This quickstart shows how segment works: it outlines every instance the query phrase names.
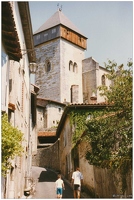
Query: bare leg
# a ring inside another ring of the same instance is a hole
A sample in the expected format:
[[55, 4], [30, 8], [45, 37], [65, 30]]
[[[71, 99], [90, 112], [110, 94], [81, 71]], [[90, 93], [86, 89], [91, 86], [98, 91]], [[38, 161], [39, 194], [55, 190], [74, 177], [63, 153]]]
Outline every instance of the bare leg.
[[77, 190], [77, 198], [80, 198], [80, 192], [81, 191]]
[[74, 190], [74, 198], [77, 198], [77, 192], [78, 191]]

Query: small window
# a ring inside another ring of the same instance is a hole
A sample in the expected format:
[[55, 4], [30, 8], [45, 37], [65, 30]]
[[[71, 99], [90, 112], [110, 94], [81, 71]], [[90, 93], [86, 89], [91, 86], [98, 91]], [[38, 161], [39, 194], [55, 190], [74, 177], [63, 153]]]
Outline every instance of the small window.
[[55, 28], [53, 29], [52, 30], [52, 34], [56, 33], [56, 28]]
[[102, 85], [106, 85], [105, 80], [105, 75], [102, 75], [101, 79]]
[[44, 33], [43, 38], [44, 36], [44, 40], [47, 40], [48, 38], [48, 33]]
[[40, 35], [37, 35], [36, 38], [38, 41], [40, 39]]
[[49, 60], [46, 65], [46, 72], [49, 72], [51, 69], [51, 64]]
[[9, 79], [9, 94], [12, 90], [12, 79]]
[[45, 32], [44, 37], [47, 37], [48, 35], [48, 33], [46, 33]]
[[59, 108], [59, 112], [61, 112], [61, 108]]
[[75, 61], [73, 67], [73, 72], [77, 73], [77, 63]]
[[73, 63], [70, 59], [69, 64], [69, 71], [73, 71], [72, 70]]

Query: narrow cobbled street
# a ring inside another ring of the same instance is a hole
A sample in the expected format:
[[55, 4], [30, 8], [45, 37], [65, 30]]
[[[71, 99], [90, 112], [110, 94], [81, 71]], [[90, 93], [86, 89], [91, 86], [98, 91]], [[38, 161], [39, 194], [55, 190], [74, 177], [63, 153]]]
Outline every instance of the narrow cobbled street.
[[[32, 199], [54, 199], [56, 198], [55, 183], [56, 179], [57, 181], [57, 174], [53, 171], [49, 169], [38, 167], [33, 167], [33, 178], [36, 182], [35, 188], [35, 192], [32, 197]], [[73, 198], [73, 191], [72, 189], [66, 181], [63, 178], [65, 186], [65, 190], [63, 192], [63, 198]]]

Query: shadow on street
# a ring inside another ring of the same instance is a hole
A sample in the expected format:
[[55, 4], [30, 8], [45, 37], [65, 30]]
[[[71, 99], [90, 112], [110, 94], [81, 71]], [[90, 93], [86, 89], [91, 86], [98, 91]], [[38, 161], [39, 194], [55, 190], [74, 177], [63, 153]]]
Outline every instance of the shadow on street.
[[[46, 170], [48, 171], [42, 171], [40, 174], [39, 178], [39, 182], [54, 182], [57, 180], [57, 176], [59, 174], [48, 169]], [[64, 181], [65, 189], [64, 191], [63, 189], [63, 197], [61, 198], [73, 198], [73, 191], [71, 187], [65, 182], [67, 181], [62, 180]]]
[[42, 182], [55, 182], [57, 178], [57, 174], [52, 171], [48, 170], [47, 171], [43, 171], [40, 173], [39, 180], [37, 181]]
[[[37, 179], [38, 181], [36, 186], [36, 190], [34, 195], [33, 195], [32, 199], [46, 199], [44, 198], [50, 199], [48, 198], [52, 199], [56, 198], [55, 183], [55, 182], [57, 179], [58, 171], [57, 173], [49, 169], [37, 167], [33, 167], [33, 178]], [[63, 197], [61, 198], [73, 198], [73, 191], [69, 184], [63, 179], [65, 187], [65, 190], [63, 190]]]

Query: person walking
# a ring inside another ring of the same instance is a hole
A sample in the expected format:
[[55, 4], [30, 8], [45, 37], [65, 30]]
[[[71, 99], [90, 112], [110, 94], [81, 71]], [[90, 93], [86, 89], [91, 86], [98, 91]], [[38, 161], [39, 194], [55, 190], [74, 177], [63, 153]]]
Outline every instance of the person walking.
[[58, 174], [58, 178], [55, 183], [56, 190], [57, 198], [62, 198], [63, 190], [64, 189], [65, 189], [64, 183], [62, 179], [61, 180], [61, 176], [62, 175]]
[[79, 167], [77, 167], [75, 173], [74, 171], [72, 175], [72, 179], [74, 194], [74, 198], [80, 198], [81, 186], [81, 185], [83, 181], [83, 176], [81, 172], [80, 171]]

